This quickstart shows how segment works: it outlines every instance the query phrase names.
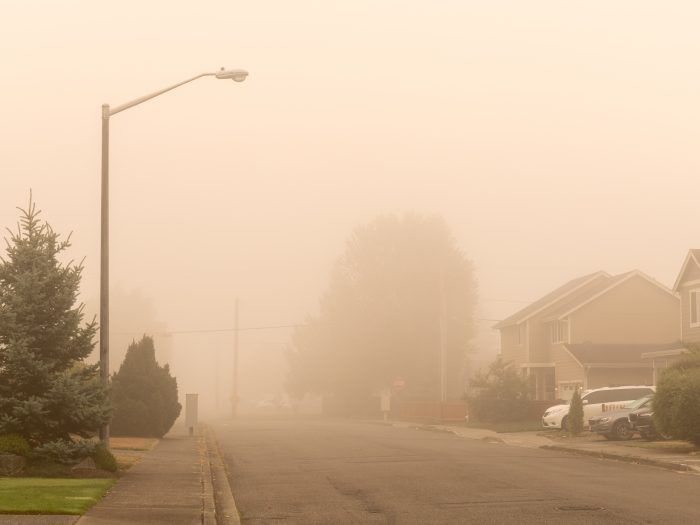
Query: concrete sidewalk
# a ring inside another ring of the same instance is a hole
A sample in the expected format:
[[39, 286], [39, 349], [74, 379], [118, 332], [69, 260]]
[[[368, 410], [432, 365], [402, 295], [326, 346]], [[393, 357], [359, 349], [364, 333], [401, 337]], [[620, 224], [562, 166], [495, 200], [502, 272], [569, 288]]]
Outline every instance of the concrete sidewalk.
[[588, 441], [584, 440], [568, 442], [565, 440], [551, 439], [540, 432], [529, 431], [527, 432], [499, 433], [491, 430], [465, 427], [456, 425], [426, 424], [420, 424], [394, 421], [389, 423], [396, 427], [405, 428], [415, 428], [425, 430], [441, 432], [448, 432], [462, 437], [507, 445], [560, 451], [601, 458], [655, 466], [672, 470], [696, 473], [700, 473], [700, 457], [651, 449], [627, 446], [622, 442], [609, 441], [601, 439]]
[[149, 453], [137, 464], [127, 471], [106, 496], [77, 521], [78, 525], [159, 524], [178, 525], [212, 523], [214, 512], [214, 500], [204, 437], [190, 437], [183, 433], [170, 433]]

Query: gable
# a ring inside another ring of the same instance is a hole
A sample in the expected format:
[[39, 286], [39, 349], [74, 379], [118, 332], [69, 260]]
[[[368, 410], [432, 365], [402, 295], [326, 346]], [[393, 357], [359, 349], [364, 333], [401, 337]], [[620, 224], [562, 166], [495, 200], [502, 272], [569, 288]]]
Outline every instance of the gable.
[[520, 323], [558, 304], [570, 297], [582, 294], [586, 294], [590, 286], [600, 283], [601, 281], [606, 282], [610, 276], [606, 272], [600, 271], [571, 280], [568, 282], [503, 320], [497, 323], [492, 327], [495, 329], [501, 329], [507, 326]]
[[678, 291], [681, 286], [686, 282], [700, 279], [700, 250], [694, 249], [688, 252], [674, 286], [674, 291]]
[[684, 283], [697, 280], [700, 280], [700, 267], [696, 264], [689, 264], [686, 269], [684, 273], [681, 277], [681, 279], [679, 283], [679, 287], [682, 287]]
[[611, 294], [616, 297], [616, 301], [623, 305], [627, 302], [639, 301], [641, 297], [649, 297], [656, 305], [656, 298], [663, 299], [669, 299], [673, 302], [662, 303], [668, 305], [679, 305], [680, 301], [674, 292], [640, 271], [633, 271], [628, 273], [617, 276], [611, 280], [611, 284], [606, 288], [570, 309], [559, 314], [558, 318], [562, 320], [581, 309], [594, 307], [597, 301], [611, 300]]

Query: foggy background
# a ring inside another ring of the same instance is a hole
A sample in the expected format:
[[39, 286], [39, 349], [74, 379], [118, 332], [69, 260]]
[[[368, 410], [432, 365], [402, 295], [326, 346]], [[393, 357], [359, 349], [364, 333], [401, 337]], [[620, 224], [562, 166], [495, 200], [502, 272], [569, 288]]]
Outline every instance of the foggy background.
[[[117, 105], [204, 71], [240, 67], [252, 73], [243, 85], [206, 78], [111, 118], [111, 275], [113, 292], [113, 370], [117, 367], [133, 331], [155, 333], [159, 357], [171, 363], [182, 393], [198, 391], [211, 407], [216, 354], [220, 353], [221, 409], [228, 409], [233, 333], [165, 334], [176, 331], [232, 328], [235, 296], [241, 299], [240, 327], [295, 324], [316, 310], [333, 264], [352, 229], [381, 213], [441, 213], [475, 267], [481, 319], [500, 319], [572, 277], [601, 269], [614, 273], [639, 268], [670, 286], [688, 248], [697, 247], [700, 92], [698, 4], [627, 1], [589, 5], [547, 1], [326, 1], [114, 2], [9, 0], [2, 3], [0, 21], [2, 123], [0, 130], [0, 226], [13, 226], [31, 188], [40, 209], [58, 232], [74, 231], [71, 257], [86, 258], [82, 291], [89, 309], [96, 303], [99, 278], [99, 179], [101, 103]], [[240, 396], [257, 399], [281, 391], [290, 329], [241, 332]], [[499, 345], [489, 321], [480, 321], [477, 363], [492, 359]], [[142, 315], [134, 316], [129, 297], [136, 297]]]

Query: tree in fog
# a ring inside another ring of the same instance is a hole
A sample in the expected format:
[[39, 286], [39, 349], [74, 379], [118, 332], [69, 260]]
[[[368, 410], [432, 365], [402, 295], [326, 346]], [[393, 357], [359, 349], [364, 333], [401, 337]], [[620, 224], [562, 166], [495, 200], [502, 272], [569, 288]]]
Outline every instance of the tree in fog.
[[[110, 335], [109, 339], [110, 357], [110, 362], [115, 365], [123, 361], [127, 349], [133, 340], [140, 337], [144, 334], [153, 334], [156, 350], [156, 359], [162, 363], [170, 363], [173, 357], [172, 344], [172, 339], [166, 335], [168, 331], [167, 325], [158, 319], [157, 312], [152, 300], [144, 291], [136, 289], [128, 289], [118, 286], [110, 287]], [[86, 302], [85, 311], [89, 314], [99, 314], [99, 296], [91, 296]], [[97, 351], [93, 358], [98, 359]]]
[[39, 219], [40, 213], [30, 199], [29, 208], [21, 211], [20, 224], [7, 241], [7, 255], [0, 260], [0, 434], [18, 433], [34, 444], [71, 440], [71, 435], [87, 437], [109, 420], [109, 405], [107, 395], [99, 380], [97, 366], [84, 365], [84, 360], [92, 351], [97, 327], [94, 321], [84, 324], [82, 306], [76, 304], [83, 266], [71, 263], [63, 264], [58, 257], [71, 246], [68, 238], [62, 241], [47, 223]]
[[393, 377], [402, 376], [406, 382], [406, 395], [434, 399], [439, 395], [441, 322], [444, 328], [448, 393], [453, 399], [462, 395], [465, 356], [470, 340], [475, 333], [474, 317], [476, 286], [471, 263], [456, 243], [444, 221], [439, 217], [408, 214], [402, 217], [380, 216], [368, 224], [357, 228], [347, 242], [345, 251], [334, 266], [327, 293], [322, 297], [319, 315], [295, 331], [289, 353], [288, 390], [294, 395], [310, 392], [348, 397], [365, 396], [391, 385]]
[[169, 431], [180, 413], [181, 405], [178, 401], [177, 381], [170, 373], [168, 364], [160, 366], [156, 360], [156, 352], [153, 339], [144, 335], [138, 342], [132, 342], [127, 349], [125, 358], [118, 371], [112, 377], [112, 394], [114, 409], [111, 430], [114, 435], [149, 436], [161, 437]]

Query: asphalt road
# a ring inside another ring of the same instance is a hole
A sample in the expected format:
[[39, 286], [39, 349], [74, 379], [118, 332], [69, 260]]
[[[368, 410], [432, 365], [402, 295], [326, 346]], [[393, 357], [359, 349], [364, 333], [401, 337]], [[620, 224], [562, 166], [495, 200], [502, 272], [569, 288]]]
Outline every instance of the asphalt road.
[[273, 418], [244, 418], [215, 426], [221, 448], [230, 471], [231, 486], [244, 524], [511, 524], [651, 524], [700, 524], [700, 476], [655, 468], [468, 439], [444, 433], [344, 420]]

